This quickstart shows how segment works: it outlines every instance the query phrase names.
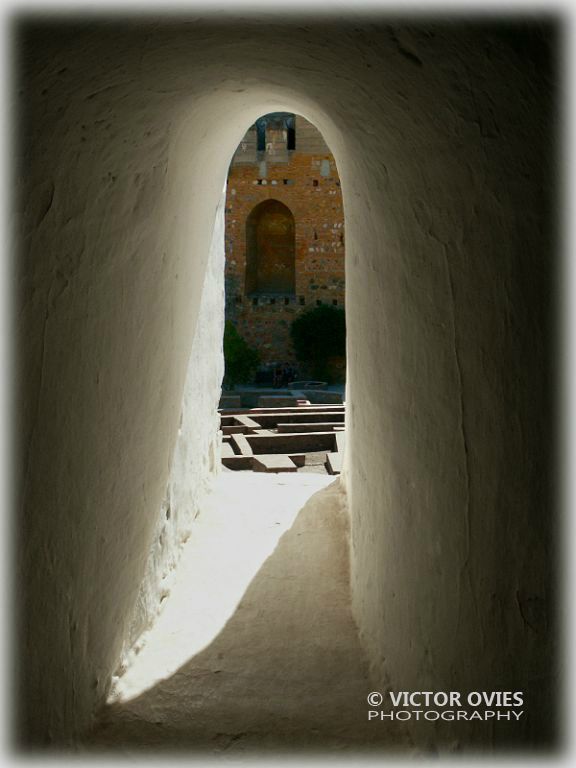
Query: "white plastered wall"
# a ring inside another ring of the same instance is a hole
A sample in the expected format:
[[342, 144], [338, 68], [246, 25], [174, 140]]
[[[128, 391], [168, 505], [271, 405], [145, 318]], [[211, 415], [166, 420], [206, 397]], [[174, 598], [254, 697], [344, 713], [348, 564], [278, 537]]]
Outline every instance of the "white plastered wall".
[[200, 513], [206, 494], [210, 492], [212, 480], [220, 469], [220, 427], [217, 412], [218, 402], [224, 370], [222, 348], [224, 325], [224, 290], [223, 286], [224, 254], [224, 213], [225, 197], [223, 194], [216, 212], [214, 230], [200, 301], [200, 306], [186, 375], [176, 441], [170, 465], [168, 483], [155, 531], [152, 537], [143, 581], [140, 586], [135, 608], [121, 656], [119, 672], [128, 664], [133, 653], [138, 652], [142, 635], [151, 625], [163, 601], [169, 594], [182, 544], [186, 542], [192, 533], [194, 519]]
[[[549, 217], [547, 190], [547, 70], [542, 39], [528, 30], [522, 45], [493, 27], [394, 25], [367, 19], [278, 22], [270, 20], [135, 22], [53, 29], [45, 24], [23, 28], [20, 78], [19, 194], [22, 205], [18, 258], [21, 332], [22, 442], [20, 582], [24, 585], [22, 698], [28, 740], [69, 739], [88, 726], [126, 642], [151, 613], [159, 584], [143, 581], [158, 532], [170, 473], [196, 445], [177, 443], [183, 395], [195, 341], [216, 212], [229, 159], [240, 137], [258, 115], [277, 109], [296, 111], [318, 126], [338, 160], [346, 214], [349, 431], [346, 476], [351, 515], [353, 605], [377, 685], [406, 689], [531, 688], [533, 715], [544, 710], [548, 675], [550, 530], [543, 456], [547, 446], [546, 366]], [[197, 421], [200, 448], [213, 425], [221, 351], [200, 356], [195, 397], [186, 388], [184, 414]]]

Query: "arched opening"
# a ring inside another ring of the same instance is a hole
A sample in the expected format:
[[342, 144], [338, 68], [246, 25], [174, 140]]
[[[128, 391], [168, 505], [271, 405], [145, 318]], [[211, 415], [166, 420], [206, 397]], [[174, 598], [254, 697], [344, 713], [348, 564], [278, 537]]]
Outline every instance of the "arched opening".
[[[229, 407], [221, 405], [221, 458], [223, 470], [209, 499], [202, 499], [201, 511], [170, 587], [170, 596], [136, 658], [126, 654], [127, 672], [115, 683], [111, 697], [125, 708], [179, 670], [207, 663], [207, 653], [243, 657], [242, 638], [248, 635], [247, 646], [264, 641], [284, 645], [283, 620], [303, 637], [312, 618], [302, 613], [263, 620], [256, 630], [247, 624], [244, 631], [230, 631], [245, 619], [240, 603], [253, 585], [278, 584], [276, 573], [291, 568], [303, 546], [302, 529], [312, 519], [344, 506], [338, 490], [327, 491], [343, 467], [345, 427], [344, 381], [311, 391], [295, 379], [272, 391], [266, 381], [240, 396], [239, 387], [220, 399], [237, 400]], [[232, 266], [226, 285], [226, 301], [239, 328], [255, 345], [264, 338], [263, 328], [289, 325], [290, 320], [322, 309], [343, 312], [344, 290], [343, 206], [335, 160], [319, 129], [298, 116], [294, 119], [302, 129], [293, 166], [276, 150], [278, 142], [285, 143], [281, 131], [269, 130], [266, 160], [256, 155], [258, 121], [248, 126], [236, 152], [243, 152], [242, 143], [250, 144], [235, 172], [229, 171], [226, 191], [217, 210], [185, 389], [183, 410], [166, 508], [172, 518], [196, 491], [188, 488], [195, 479], [190, 469], [192, 440], [197, 441], [201, 414], [192, 406], [206, 357], [216, 353], [217, 318], [225, 309], [216, 303], [224, 271], [223, 256]], [[307, 594], [323, 595], [316, 610], [330, 611], [333, 582], [343, 585], [348, 572], [341, 570], [344, 518], [342, 514], [319, 534], [324, 543], [319, 552], [315, 538], [306, 560], [309, 566], [295, 568], [299, 579], [288, 578], [293, 591], [288, 603], [302, 605]], [[346, 637], [351, 656], [359, 659], [360, 649], [349, 615], [333, 605], [339, 628], [332, 634]], [[281, 592], [267, 589], [256, 598], [263, 618], [281, 601]], [[311, 676], [315, 661], [308, 670], [291, 661], [285, 665], [295, 670], [294, 678]], [[289, 360], [281, 337], [273, 349], [274, 360]], [[283, 647], [282, 655], [298, 653], [298, 644]], [[183, 641], [166, 646], [166, 635], [179, 636]], [[264, 662], [256, 674], [263, 678], [271, 674]], [[257, 305], [242, 300], [245, 294], [256, 294]], [[243, 413], [245, 394], [250, 413]], [[226, 253], [221, 253], [223, 228]], [[275, 519], [270, 533], [270, 509]], [[228, 154], [230, 165], [234, 165], [234, 153]], [[248, 398], [256, 398], [253, 409]], [[222, 562], [221, 551], [229, 553]], [[290, 301], [278, 300], [279, 293]]]
[[[345, 381], [345, 273], [344, 212], [341, 184], [335, 158], [320, 129], [299, 113], [275, 112], [260, 116], [246, 131], [231, 159], [227, 177], [225, 212], [225, 378], [221, 408], [265, 406], [260, 400], [271, 394], [283, 397], [287, 406], [312, 397], [306, 382], [314, 382], [318, 389], [313, 395], [313, 404], [343, 402]], [[263, 126], [266, 132], [264, 150], [260, 149], [260, 131]], [[272, 387], [283, 392], [265, 392]]]
[[283, 295], [295, 295], [295, 227], [294, 216], [288, 207], [278, 200], [270, 199], [256, 205], [249, 215], [246, 222], [246, 264], [245, 291], [247, 296], [266, 294]]

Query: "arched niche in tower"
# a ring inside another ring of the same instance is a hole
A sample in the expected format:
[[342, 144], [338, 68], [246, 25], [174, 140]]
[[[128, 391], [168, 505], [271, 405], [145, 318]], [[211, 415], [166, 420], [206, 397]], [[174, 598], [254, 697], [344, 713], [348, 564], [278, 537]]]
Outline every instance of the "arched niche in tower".
[[270, 199], [257, 204], [246, 220], [246, 275], [245, 290], [247, 295], [268, 294], [294, 295], [295, 291], [295, 228], [294, 217], [289, 208], [278, 200]]

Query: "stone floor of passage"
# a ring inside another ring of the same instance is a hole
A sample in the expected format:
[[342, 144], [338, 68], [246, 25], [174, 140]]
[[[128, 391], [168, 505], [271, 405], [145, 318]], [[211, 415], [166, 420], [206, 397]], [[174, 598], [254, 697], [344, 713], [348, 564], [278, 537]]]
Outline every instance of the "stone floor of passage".
[[322, 755], [373, 753], [374, 749], [390, 754], [412, 752], [400, 723], [368, 722], [367, 696], [372, 689], [366, 660], [351, 612], [347, 517], [338, 478], [313, 473], [287, 475], [222, 472], [184, 547], [171, 591], [153, 628], [147, 634], [123, 675], [116, 679], [110, 700], [83, 745], [82, 751], [115, 754], [170, 752], [183, 756]]

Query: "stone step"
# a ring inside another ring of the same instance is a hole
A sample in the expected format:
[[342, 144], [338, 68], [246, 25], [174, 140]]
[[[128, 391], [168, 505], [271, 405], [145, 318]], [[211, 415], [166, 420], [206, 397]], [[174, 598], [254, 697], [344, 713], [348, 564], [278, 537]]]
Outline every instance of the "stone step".
[[258, 472], [296, 472], [297, 468], [294, 462], [287, 455], [281, 454], [263, 454], [253, 457], [253, 471]]
[[317, 432], [334, 431], [339, 428], [342, 430], [343, 426], [341, 422], [313, 422], [309, 423], [277, 423], [277, 429], [279, 433], [304, 433]]
[[[235, 454], [227, 455], [225, 455], [223, 451], [221, 460], [224, 467], [231, 470], [254, 470], [254, 461], [260, 459], [260, 456], [256, 457], [248, 455]], [[301, 467], [305, 465], [307, 453], [290, 453], [288, 454], [262, 454], [265, 456], [272, 456], [276, 458], [284, 456], [288, 457], [296, 467]]]
[[300, 406], [274, 407], [240, 408], [227, 410], [222, 415], [223, 418], [228, 418], [240, 414], [252, 415], [256, 418], [258, 414], [262, 413], [266, 414], [283, 413], [302, 413], [316, 411], [323, 412], [327, 411], [332, 412], [345, 412], [345, 404], [309, 404]]
[[248, 430], [258, 428], [261, 426], [260, 424], [248, 415], [237, 415], [235, 418], [236, 423], [242, 426]]
[[240, 433], [241, 434], [243, 433], [248, 429], [244, 426], [239, 424], [237, 425], [222, 425], [221, 428], [223, 435], [227, 436], [228, 435], [236, 434]]
[[[305, 423], [320, 423], [324, 422], [344, 424], [345, 416], [344, 411], [340, 412], [311, 412], [304, 410], [305, 411], [287, 413], [281, 412], [272, 414], [268, 413], [254, 414], [251, 418], [257, 422], [261, 428], [271, 428], [275, 427], [280, 423], [292, 423], [296, 424]], [[221, 423], [223, 426], [231, 422], [223, 419]]]
[[[308, 433], [285, 433], [268, 435], [249, 435], [245, 436], [233, 435], [231, 440], [238, 440], [242, 437], [249, 444], [252, 453], [256, 455], [271, 454], [290, 454], [295, 452], [302, 453], [337, 450], [336, 439], [337, 434], [344, 434], [331, 431]], [[241, 453], [246, 454], [247, 450], [242, 448]]]
[[337, 452], [333, 453], [328, 453], [326, 463], [329, 474], [334, 475], [341, 473], [343, 458], [343, 453]]
[[229, 457], [231, 457], [235, 455], [232, 445], [228, 442], [223, 442], [222, 445], [221, 454], [222, 458]]
[[250, 444], [244, 435], [240, 434], [232, 434], [231, 437], [231, 441], [234, 447], [235, 453], [240, 454], [246, 456], [252, 456], [253, 452], [252, 448]]
[[252, 470], [253, 457], [251, 456], [238, 455], [228, 456], [229, 457], [222, 456], [222, 465], [228, 469], [236, 471], [243, 470]]

